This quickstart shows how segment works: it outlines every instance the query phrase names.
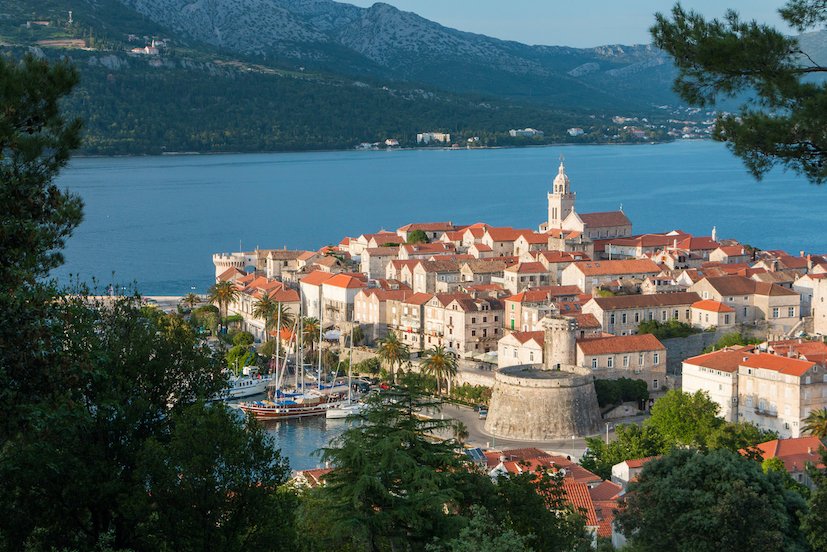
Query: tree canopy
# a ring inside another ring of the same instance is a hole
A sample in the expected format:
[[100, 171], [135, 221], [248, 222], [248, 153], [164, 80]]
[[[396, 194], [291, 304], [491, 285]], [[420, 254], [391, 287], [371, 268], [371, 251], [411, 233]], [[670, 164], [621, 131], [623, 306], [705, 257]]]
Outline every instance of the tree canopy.
[[[712, 107], [724, 99], [734, 99], [742, 103], [737, 113], [719, 112], [713, 137], [727, 143], [732, 151], [741, 158], [755, 177], [760, 178], [776, 165], [782, 165], [820, 184], [827, 179], [827, 81], [810, 78], [827, 70], [802, 49], [798, 39], [787, 36], [774, 28], [751, 21], [743, 21], [736, 12], [729, 10], [723, 19], [706, 20], [702, 15], [676, 4], [669, 16], [657, 12], [655, 25], [651, 29], [655, 45], [669, 53], [679, 71], [673, 88], [685, 100], [694, 105]], [[790, 0], [780, 12], [783, 19], [799, 32], [823, 28], [827, 15], [827, 4], [821, 0]]]
[[798, 525], [798, 514], [806, 509], [801, 495], [785, 488], [781, 477], [776, 472], [763, 473], [760, 464], [731, 451], [718, 450], [705, 453], [693, 450], [677, 449], [665, 457], [648, 462], [635, 482], [631, 483], [623, 506], [614, 518], [624, 534], [629, 538], [632, 549], [640, 552], [665, 550], [703, 552], [720, 552], [749, 550], [786, 551], [803, 551], [807, 549]]

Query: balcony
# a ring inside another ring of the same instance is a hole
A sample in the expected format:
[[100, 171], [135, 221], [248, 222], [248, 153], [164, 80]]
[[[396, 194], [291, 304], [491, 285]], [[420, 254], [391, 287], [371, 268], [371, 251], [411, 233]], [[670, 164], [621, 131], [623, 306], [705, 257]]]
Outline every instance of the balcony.
[[773, 411], [758, 409], [760, 408], [755, 408], [754, 411], [756, 415], [766, 417], [776, 418], [778, 417], [778, 413]]

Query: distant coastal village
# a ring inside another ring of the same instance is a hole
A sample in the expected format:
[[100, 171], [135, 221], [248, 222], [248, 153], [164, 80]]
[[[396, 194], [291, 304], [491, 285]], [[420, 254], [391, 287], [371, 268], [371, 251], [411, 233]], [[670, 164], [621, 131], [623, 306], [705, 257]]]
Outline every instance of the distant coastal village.
[[[259, 343], [275, 336], [289, 346], [289, 330], [270, 330], [266, 320], [256, 316], [256, 302], [267, 296], [291, 312], [320, 320], [330, 348], [345, 348], [348, 336], [358, 330], [361, 346], [352, 352], [354, 364], [377, 356], [376, 347], [392, 335], [412, 354], [406, 369], [417, 372], [420, 358], [439, 348], [456, 357], [458, 367], [447, 387], [483, 389], [479, 434], [488, 440], [477, 455], [491, 473], [518, 473], [535, 464], [565, 469], [567, 496], [586, 512], [590, 530], [620, 546], [624, 538], [611, 525], [616, 501], [650, 458], [628, 458], [613, 467], [605, 480], [574, 462], [578, 459], [541, 448], [546, 444], [608, 433], [615, 421], [638, 420], [671, 389], [706, 392], [726, 422], [748, 422], [781, 438], [758, 448], [768, 457], [779, 457], [797, 481], [807, 484], [806, 462], [817, 462], [821, 442], [805, 434], [804, 419], [827, 405], [827, 336], [827, 257], [811, 253], [764, 250], [718, 235], [716, 227], [703, 237], [672, 228], [659, 233], [637, 234], [621, 205], [617, 211], [586, 213], [576, 210], [576, 192], [562, 159], [547, 194], [548, 217], [534, 228], [495, 227], [485, 223], [424, 222], [342, 238], [341, 242], [312, 251], [275, 249], [213, 254], [216, 283], [231, 283], [236, 293], [226, 312]], [[607, 399], [612, 382], [631, 382], [639, 389], [633, 400], [620, 392]], [[297, 478], [310, 486], [321, 484], [328, 469], [301, 471]], [[527, 444], [528, 448], [497, 450], [496, 439]]]

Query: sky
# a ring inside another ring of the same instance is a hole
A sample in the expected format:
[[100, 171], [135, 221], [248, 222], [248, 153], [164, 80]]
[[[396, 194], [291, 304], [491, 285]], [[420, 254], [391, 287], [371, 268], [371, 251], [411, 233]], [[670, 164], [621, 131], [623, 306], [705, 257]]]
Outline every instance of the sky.
[[[647, 29], [652, 25], [654, 12], [668, 12], [675, 2], [668, 0], [416, 0], [384, 0], [384, 2], [452, 28], [530, 44], [556, 45], [578, 47], [590, 47], [609, 44], [639, 44], [652, 42]], [[745, 19], [753, 19], [785, 29], [776, 10], [784, 4], [784, 0], [682, 0], [684, 8], [696, 10], [708, 17], [721, 17], [728, 8], [736, 9]], [[343, 0], [365, 8], [374, 4], [376, 0]]]

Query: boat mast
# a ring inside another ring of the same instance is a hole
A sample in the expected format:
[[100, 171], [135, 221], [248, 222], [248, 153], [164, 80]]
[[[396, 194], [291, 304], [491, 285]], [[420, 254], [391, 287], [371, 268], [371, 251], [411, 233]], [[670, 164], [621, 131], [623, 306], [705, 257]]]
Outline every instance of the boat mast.
[[321, 286], [320, 284], [319, 303], [319, 334], [318, 357], [318, 380], [317, 378], [319, 394], [321, 393], [322, 387], [321, 379], [322, 367], [322, 353], [323, 331], [323, 317], [322, 294]]
[[352, 362], [353, 344], [354, 324], [355, 323], [351, 322], [349, 359], [348, 378], [348, 404], [352, 404]]
[[301, 349], [303, 340], [302, 337], [303, 331], [302, 308], [301, 294], [299, 294], [299, 317], [296, 324], [296, 328], [298, 332], [296, 346], [295, 384], [295, 389], [299, 390], [299, 372], [301, 366], [303, 370], [303, 357]]
[[277, 305], [278, 312], [277, 315], [276, 342], [275, 356], [276, 362], [276, 395], [280, 389], [280, 361], [279, 357], [280, 351], [281, 320], [281, 304], [280, 301]]

